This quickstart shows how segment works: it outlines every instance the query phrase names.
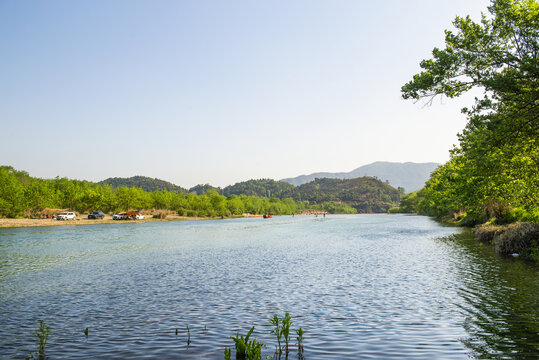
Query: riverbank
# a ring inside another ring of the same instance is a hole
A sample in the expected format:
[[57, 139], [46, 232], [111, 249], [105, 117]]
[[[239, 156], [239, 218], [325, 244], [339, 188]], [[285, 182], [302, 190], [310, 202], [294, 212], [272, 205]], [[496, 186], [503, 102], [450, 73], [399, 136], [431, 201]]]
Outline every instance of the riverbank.
[[519, 222], [506, 225], [498, 225], [486, 224], [480, 225], [474, 228], [474, 235], [476, 240], [482, 243], [488, 243], [493, 245], [496, 253], [503, 255], [508, 255], [519, 256], [526, 259], [539, 262], [539, 224], [526, 222]]
[[83, 215], [74, 220], [61, 221], [53, 218], [45, 219], [12, 218], [0, 218], [0, 228], [32, 227], [62, 226], [71, 225], [83, 225], [128, 223], [155, 222], [172, 221], [195, 220], [213, 219], [211, 218], [189, 217], [174, 215], [167, 215], [164, 219], [150, 217], [140, 220], [112, 220], [112, 215], [105, 215], [105, 219], [88, 219], [87, 215]]

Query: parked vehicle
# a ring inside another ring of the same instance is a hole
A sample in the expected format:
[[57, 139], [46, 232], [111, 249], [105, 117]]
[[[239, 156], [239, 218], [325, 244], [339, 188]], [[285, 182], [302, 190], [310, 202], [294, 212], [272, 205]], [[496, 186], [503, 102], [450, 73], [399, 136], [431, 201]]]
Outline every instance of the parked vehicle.
[[113, 214], [112, 219], [115, 220], [124, 220], [125, 218], [125, 213], [120, 213], [118, 214]]
[[100, 211], [95, 211], [88, 215], [88, 219], [104, 219], [104, 213]]
[[72, 212], [63, 212], [57, 216], [57, 220], [75, 220], [76, 218], [76, 214]]
[[139, 211], [131, 210], [130, 211], [118, 213], [119, 214], [113, 214], [113, 220], [141, 220], [145, 218]]

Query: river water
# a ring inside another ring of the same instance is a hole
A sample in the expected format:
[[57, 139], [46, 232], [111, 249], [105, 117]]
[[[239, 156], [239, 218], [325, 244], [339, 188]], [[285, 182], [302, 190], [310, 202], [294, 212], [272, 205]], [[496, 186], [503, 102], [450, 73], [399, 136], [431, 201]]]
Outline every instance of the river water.
[[[0, 359], [22, 359], [37, 347], [33, 332], [42, 320], [52, 329], [45, 349], [49, 359], [222, 359], [224, 347], [234, 347], [230, 336], [245, 335], [252, 325], [258, 341], [264, 343], [263, 358], [274, 353], [276, 343], [268, 320], [274, 314], [290, 313], [294, 328], [304, 328], [304, 359], [458, 359], [479, 358], [537, 359], [539, 352], [539, 266], [516, 259], [496, 256], [490, 247], [477, 244], [465, 230], [440, 225], [427, 217], [396, 215], [332, 215], [325, 218], [306, 216], [223, 220], [117, 224], [42, 228], [0, 229]], [[289, 358], [298, 358], [294, 345]]]

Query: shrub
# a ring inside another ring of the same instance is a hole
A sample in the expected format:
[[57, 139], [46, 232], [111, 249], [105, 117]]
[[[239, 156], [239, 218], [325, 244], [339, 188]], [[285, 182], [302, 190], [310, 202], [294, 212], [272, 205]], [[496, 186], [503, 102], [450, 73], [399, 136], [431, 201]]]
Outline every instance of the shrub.
[[534, 250], [536, 250], [539, 239], [539, 224], [529, 223], [516, 223], [507, 226], [504, 231], [501, 232], [494, 235], [494, 241], [495, 251], [500, 254], [510, 254], [517, 253], [522, 255], [523, 257], [533, 259]]
[[479, 226], [475, 227], [474, 232], [475, 237], [479, 242], [484, 243], [492, 243], [494, 239], [495, 236], [501, 234], [503, 231], [504, 227], [500, 226], [492, 225], [481, 225], [483, 226]]

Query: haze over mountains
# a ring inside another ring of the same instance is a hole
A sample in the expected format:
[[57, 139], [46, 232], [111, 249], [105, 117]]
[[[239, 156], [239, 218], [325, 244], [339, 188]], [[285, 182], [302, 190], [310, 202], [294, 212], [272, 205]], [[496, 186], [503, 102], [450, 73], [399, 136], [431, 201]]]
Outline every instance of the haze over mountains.
[[393, 188], [403, 187], [407, 193], [421, 189], [433, 170], [440, 164], [434, 163], [415, 163], [409, 162], [403, 163], [385, 162], [381, 161], [359, 167], [349, 172], [332, 173], [328, 172], [321, 172], [290, 178], [283, 179], [277, 182], [270, 179], [249, 180], [228, 186], [223, 189], [206, 184], [200, 184], [190, 189], [186, 189], [179, 186], [159, 179], [142, 176], [136, 176], [129, 178], [109, 178], [98, 183], [102, 185], [109, 185], [115, 188], [123, 186], [130, 187], [138, 187], [150, 192], [159, 190], [176, 191], [180, 190], [184, 193], [192, 193], [203, 194], [209, 189], [214, 189], [225, 195], [238, 194], [265, 196], [268, 191], [275, 196], [283, 195], [295, 187], [309, 183], [318, 178], [343, 179], [353, 179], [367, 176], [376, 178], [382, 181], [388, 181]]
[[429, 162], [427, 163], [416, 163], [410, 162], [400, 163], [379, 161], [355, 169], [349, 172], [336, 172], [338, 173], [322, 172], [315, 173], [308, 175], [301, 175], [296, 177], [283, 179], [279, 180], [298, 186], [310, 182], [317, 178], [326, 178], [349, 179], [367, 176], [375, 177], [383, 181], [388, 181], [390, 185], [396, 188], [400, 187], [404, 188], [407, 193], [419, 190], [430, 176], [431, 172], [435, 170], [439, 165], [438, 163]]

